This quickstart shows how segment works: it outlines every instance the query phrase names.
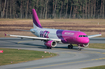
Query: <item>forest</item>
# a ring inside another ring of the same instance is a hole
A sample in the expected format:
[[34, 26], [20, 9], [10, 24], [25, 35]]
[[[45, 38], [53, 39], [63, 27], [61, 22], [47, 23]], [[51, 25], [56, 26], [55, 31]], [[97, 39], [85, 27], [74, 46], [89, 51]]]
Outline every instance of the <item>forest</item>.
[[56, 19], [64, 18], [66, 19], [71, 18], [76, 19], [74, 18], [83, 19], [100, 19], [98, 18], [103, 19], [105, 18], [105, 0], [0, 0], [0, 18], [18, 18], [23, 19], [21, 18], [31, 19], [32, 17], [32, 9], [35, 9], [37, 13], [39, 18], [42, 19], [53, 19], [58, 18]]

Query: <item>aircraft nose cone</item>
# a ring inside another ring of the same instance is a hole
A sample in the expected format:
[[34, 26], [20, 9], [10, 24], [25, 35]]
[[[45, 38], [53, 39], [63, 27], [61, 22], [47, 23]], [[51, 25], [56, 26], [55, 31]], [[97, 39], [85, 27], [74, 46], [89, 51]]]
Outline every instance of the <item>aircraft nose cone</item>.
[[88, 39], [84, 40], [84, 43], [89, 43], [89, 39], [87, 38]]
[[83, 44], [85, 44], [89, 43], [89, 39], [87, 38], [83, 39], [82, 38], [79, 42]]

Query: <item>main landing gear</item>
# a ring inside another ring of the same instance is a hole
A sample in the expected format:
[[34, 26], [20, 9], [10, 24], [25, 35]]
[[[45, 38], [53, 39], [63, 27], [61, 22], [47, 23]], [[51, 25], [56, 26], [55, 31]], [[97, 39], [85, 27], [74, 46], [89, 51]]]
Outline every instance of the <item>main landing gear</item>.
[[47, 47], [47, 49], [52, 49], [52, 47]]
[[73, 49], [73, 45], [71, 43], [69, 46], [68, 44], [68, 49]]

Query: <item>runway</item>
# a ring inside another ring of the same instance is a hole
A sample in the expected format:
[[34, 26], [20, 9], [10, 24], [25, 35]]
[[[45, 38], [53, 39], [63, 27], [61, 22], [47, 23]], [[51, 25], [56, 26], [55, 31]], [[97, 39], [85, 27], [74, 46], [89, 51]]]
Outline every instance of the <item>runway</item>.
[[[96, 66], [105, 65], [105, 50], [103, 49], [98, 49], [86, 48], [81, 51], [78, 51], [77, 48], [75, 48], [71, 50], [72, 49], [67, 49], [67, 44], [58, 44], [56, 48], [49, 49], [45, 49], [47, 48], [45, 47], [43, 42], [38, 40], [32, 40], [26, 39], [20, 40], [20, 38], [0, 38], [0, 47], [3, 48], [9, 48], [22, 49], [33, 50], [44, 51], [56, 53], [58, 54], [58, 56], [50, 58], [43, 59], [39, 60], [32, 61], [21, 63], [16, 64], [12, 64], [8, 65], [0, 66], [0, 69], [79, 69], [83, 68]], [[97, 41], [97, 42], [102, 43], [104, 43], [105, 41], [104, 39], [100, 39], [98, 40]], [[92, 39], [91, 38], [90, 43], [95, 43], [96, 40], [94, 39]]]

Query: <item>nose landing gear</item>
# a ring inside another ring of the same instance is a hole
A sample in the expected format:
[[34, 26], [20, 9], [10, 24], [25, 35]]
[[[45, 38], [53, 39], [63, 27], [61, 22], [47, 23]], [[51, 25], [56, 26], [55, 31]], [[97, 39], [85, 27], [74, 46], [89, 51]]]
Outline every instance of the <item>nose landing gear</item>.
[[78, 44], [78, 51], [81, 51], [82, 49], [80, 46], [80, 44]]
[[47, 49], [52, 49], [52, 47], [47, 47]]

